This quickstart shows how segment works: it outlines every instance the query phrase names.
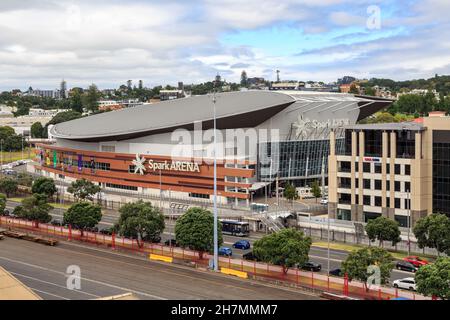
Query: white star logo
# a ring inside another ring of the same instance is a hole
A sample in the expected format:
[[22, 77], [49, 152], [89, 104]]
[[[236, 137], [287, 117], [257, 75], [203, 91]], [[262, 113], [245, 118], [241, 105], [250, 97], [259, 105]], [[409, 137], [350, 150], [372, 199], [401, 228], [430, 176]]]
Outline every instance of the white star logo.
[[145, 161], [146, 161], [145, 157], [140, 158], [138, 154], [136, 154], [136, 159], [132, 161], [132, 163], [135, 167], [134, 172], [135, 174], [139, 173], [140, 175], [144, 175], [145, 170], [146, 172]]

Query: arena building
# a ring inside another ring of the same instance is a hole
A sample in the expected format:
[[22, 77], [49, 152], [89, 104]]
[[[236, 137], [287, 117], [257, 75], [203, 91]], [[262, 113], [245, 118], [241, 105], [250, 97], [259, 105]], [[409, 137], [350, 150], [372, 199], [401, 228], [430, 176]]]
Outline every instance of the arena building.
[[[218, 162], [218, 194], [220, 203], [233, 203], [237, 205], [248, 205], [253, 194], [276, 179], [289, 180], [299, 187], [320, 176], [323, 167], [327, 171], [330, 144], [329, 139], [330, 132], [334, 129], [338, 144], [344, 145], [344, 137], [339, 128], [352, 124], [391, 104], [391, 100], [345, 94], [290, 91], [260, 91], [225, 92], [214, 95], [196, 96], [129, 108], [91, 116], [59, 124], [51, 128], [51, 134], [56, 140], [55, 145], [38, 145], [38, 163], [33, 169], [36, 173], [70, 182], [75, 179], [86, 178], [99, 184], [104, 189], [138, 194], [171, 197], [175, 199], [190, 199], [199, 198], [212, 200], [213, 188], [212, 136], [208, 131], [212, 131], [215, 105], [218, 134], [217, 154]], [[245, 148], [236, 147], [228, 138], [229, 131], [235, 132], [231, 140], [244, 140]], [[202, 129], [198, 138], [198, 126]]]

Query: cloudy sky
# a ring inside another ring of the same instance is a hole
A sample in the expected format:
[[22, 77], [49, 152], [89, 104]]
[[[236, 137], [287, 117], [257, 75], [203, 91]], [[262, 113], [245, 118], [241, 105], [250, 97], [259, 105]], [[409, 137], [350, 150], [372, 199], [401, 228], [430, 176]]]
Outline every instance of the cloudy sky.
[[356, 0], [202, 0], [195, 1], [105, 0], [0, 0], [0, 90], [34, 88], [51, 89], [57, 87], [62, 78], [67, 80], [69, 87], [96, 84], [101, 88], [117, 87], [130, 79], [135, 81], [142, 79], [147, 87], [160, 84], [195, 83], [211, 80], [218, 73], [227, 80], [238, 82], [243, 68], [251, 76], [261, 76], [273, 81], [276, 77], [276, 69], [280, 70], [282, 79], [335, 81], [339, 77], [350, 75], [362, 78], [383, 77], [399, 80], [431, 77], [435, 74], [450, 74], [450, 0], [402, 0], [398, 1]]

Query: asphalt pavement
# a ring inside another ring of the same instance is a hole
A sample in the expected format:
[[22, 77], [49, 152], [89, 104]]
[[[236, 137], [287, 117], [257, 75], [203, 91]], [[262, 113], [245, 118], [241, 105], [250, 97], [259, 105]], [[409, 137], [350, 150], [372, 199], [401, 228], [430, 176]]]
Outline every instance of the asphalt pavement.
[[[328, 271], [328, 250], [325, 248], [316, 247], [312, 246], [310, 252], [309, 257], [312, 262], [320, 263], [323, 267], [321, 272], [327, 274], [329, 270], [340, 268], [342, 261], [344, 261], [348, 255], [348, 252], [334, 249], [330, 249], [330, 257], [329, 261], [330, 267]], [[104, 210], [102, 220], [98, 225], [99, 229], [104, 229], [112, 227], [119, 217], [118, 212], [110, 210]], [[248, 240], [253, 247], [253, 242], [265, 235], [262, 233], [251, 233], [249, 237], [244, 238], [240, 237], [225, 235], [223, 236], [224, 242], [223, 246], [231, 247], [236, 241], [244, 239]], [[162, 236], [162, 242], [168, 239], [174, 239], [174, 222], [166, 221], [166, 228], [164, 233]], [[413, 276], [413, 273], [394, 269], [391, 274], [391, 283], [395, 280]], [[64, 209], [54, 209], [51, 213], [54, 219], [61, 221], [63, 220]], [[245, 250], [233, 249], [233, 257], [241, 258], [243, 254], [244, 254], [252, 250]], [[7, 201], [7, 208], [12, 211], [15, 206], [20, 205], [17, 202]]]
[[[309, 300], [318, 299], [317, 296], [295, 289], [277, 287], [250, 280], [244, 280], [237, 278], [177, 265], [172, 265], [150, 261], [144, 257], [125, 254], [98, 248], [88, 247], [75, 243], [61, 242], [57, 247], [51, 247], [23, 240], [8, 238], [0, 242], [0, 265], [33, 290], [44, 299], [53, 300], [80, 300], [93, 299], [126, 293], [133, 293], [141, 299], [162, 300], [208, 299], [217, 300], [227, 299], [234, 300]], [[75, 284], [69, 277], [68, 267], [80, 267], [80, 288], [69, 289], [67, 283]]]

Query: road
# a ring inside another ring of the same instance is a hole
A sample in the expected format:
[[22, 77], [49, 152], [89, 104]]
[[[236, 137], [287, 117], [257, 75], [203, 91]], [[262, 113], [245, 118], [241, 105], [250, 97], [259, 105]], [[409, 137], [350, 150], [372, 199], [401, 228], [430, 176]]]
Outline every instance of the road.
[[[50, 247], [23, 240], [8, 238], [0, 242], [0, 265], [32, 289], [44, 299], [53, 300], [81, 300], [92, 299], [130, 292], [136, 294], [140, 299], [163, 300], [207, 299], [218, 300], [226, 299], [235, 300], [313, 300], [319, 297], [289, 288], [282, 288], [264, 284], [249, 280], [243, 280], [236, 278], [176, 265], [171, 265], [148, 261], [144, 257], [134, 256], [96, 248], [87, 247], [78, 244], [62, 242], [57, 247]], [[68, 290], [67, 285], [67, 268], [73, 265], [79, 266], [81, 271], [81, 288], [77, 290]]]
[[[328, 268], [327, 249], [312, 246], [310, 252], [310, 260], [314, 262], [322, 264], [322, 272], [327, 274]], [[344, 261], [348, 255], [348, 252], [344, 251], [330, 249], [330, 270], [340, 268], [342, 261]], [[102, 220], [98, 226], [101, 229], [108, 228], [114, 225], [118, 218], [118, 213], [111, 210], [108, 210], [103, 213]], [[168, 239], [174, 238], [174, 223], [166, 220], [166, 228], [164, 233], [162, 236], [162, 242]], [[413, 276], [413, 274], [409, 272], [397, 270], [393, 270], [391, 274], [391, 282], [395, 280]], [[237, 241], [245, 238], [225, 235], [223, 236], [224, 242], [224, 246], [228, 246], [230, 247]], [[64, 210], [62, 209], [54, 209], [50, 214], [56, 219], [62, 221]], [[246, 238], [251, 244], [262, 237], [263, 233], [251, 233], [250, 237]], [[251, 250], [244, 251], [235, 249], [233, 249], [233, 257], [239, 257]], [[7, 201], [7, 208], [11, 211], [15, 206], [20, 205], [16, 202]]]

